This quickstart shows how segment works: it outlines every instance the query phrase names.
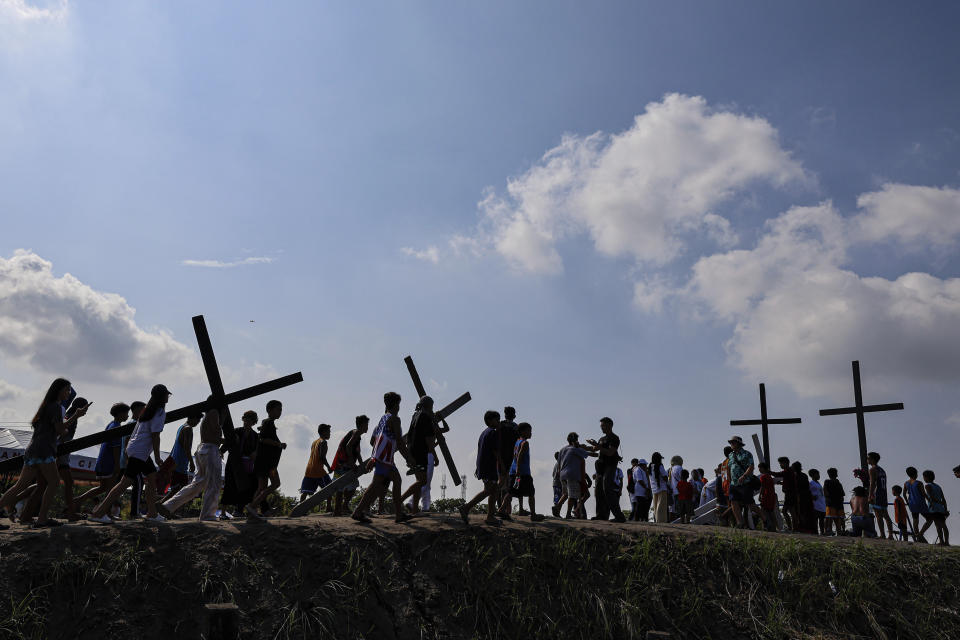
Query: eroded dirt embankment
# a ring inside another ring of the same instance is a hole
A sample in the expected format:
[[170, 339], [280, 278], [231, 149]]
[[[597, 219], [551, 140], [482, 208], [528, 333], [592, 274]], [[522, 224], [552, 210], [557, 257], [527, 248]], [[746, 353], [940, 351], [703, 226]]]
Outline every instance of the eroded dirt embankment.
[[237, 603], [244, 638], [591, 638], [643, 638], [647, 630], [669, 631], [676, 637], [721, 638], [847, 638], [851, 637], [960, 638], [960, 552], [887, 543], [739, 533], [701, 527], [546, 522], [542, 524], [514, 523], [500, 528], [464, 527], [457, 519], [441, 516], [418, 518], [410, 525], [396, 525], [384, 518], [364, 527], [322, 515], [295, 520], [275, 519], [265, 523], [212, 524], [181, 521], [159, 525], [128, 523], [114, 526], [70, 525], [45, 532], [18, 528], [0, 534], [0, 638], [199, 638], [201, 610], [207, 602]]

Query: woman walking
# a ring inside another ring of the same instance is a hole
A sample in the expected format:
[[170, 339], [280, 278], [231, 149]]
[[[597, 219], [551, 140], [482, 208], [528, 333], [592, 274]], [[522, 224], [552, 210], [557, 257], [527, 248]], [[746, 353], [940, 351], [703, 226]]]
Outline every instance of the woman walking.
[[48, 517], [48, 512], [59, 485], [56, 451], [57, 437], [67, 435], [69, 426], [86, 413], [86, 406], [79, 407], [67, 423], [64, 422], [63, 403], [69, 399], [71, 392], [71, 384], [67, 379], [57, 378], [50, 386], [41, 404], [31, 422], [33, 433], [30, 441], [24, 453], [24, 467], [16, 484], [0, 497], [0, 510], [6, 511], [12, 509], [19, 495], [35, 481], [45, 480], [46, 484], [37, 516], [34, 527], [51, 527], [64, 524]]

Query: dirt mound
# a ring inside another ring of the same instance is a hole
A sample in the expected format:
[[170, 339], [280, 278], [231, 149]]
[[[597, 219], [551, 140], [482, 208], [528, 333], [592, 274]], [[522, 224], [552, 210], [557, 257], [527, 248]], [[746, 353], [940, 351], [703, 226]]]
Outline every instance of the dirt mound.
[[776, 638], [847, 638], [851, 637], [960, 638], [960, 552], [899, 544], [738, 533], [708, 527], [518, 522], [496, 529], [478, 525], [466, 530], [457, 519], [431, 515], [401, 526], [383, 518], [366, 527], [323, 515], [296, 520], [276, 519], [263, 523], [126, 523], [113, 526], [71, 525], [48, 531], [14, 530], [0, 534], [0, 578], [6, 598], [0, 601], [0, 637], [51, 638], [199, 638], [199, 620], [205, 603], [234, 602], [239, 606], [244, 638], [642, 638], [648, 629], [672, 632], [675, 637]]

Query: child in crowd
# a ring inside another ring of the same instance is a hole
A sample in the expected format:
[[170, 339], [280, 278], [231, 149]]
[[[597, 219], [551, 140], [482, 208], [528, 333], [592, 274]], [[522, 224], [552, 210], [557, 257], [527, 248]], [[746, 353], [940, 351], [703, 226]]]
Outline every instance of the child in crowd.
[[[535, 491], [530, 464], [530, 450], [529, 441], [532, 436], [532, 426], [526, 422], [521, 422], [517, 428], [518, 439], [514, 447], [514, 456], [509, 470], [510, 478], [510, 495], [517, 498], [528, 497], [530, 519], [534, 522], [543, 521], [543, 516], [536, 513], [535, 502]], [[509, 508], [510, 503], [507, 499], [501, 508], [501, 512]]]
[[[328, 443], [331, 433], [331, 425], [321, 423], [318, 427], [318, 437], [311, 445], [311, 451], [300, 489], [300, 503], [315, 493], [318, 489], [326, 487], [331, 481], [329, 473], [333, 471], [327, 461]], [[332, 497], [326, 501], [326, 512], [333, 512]]]
[[681, 479], [681, 474], [683, 470], [683, 458], [678, 455], [673, 455], [670, 461], [671, 466], [668, 470], [668, 484], [670, 489], [669, 498], [669, 514], [670, 522], [680, 516], [679, 515], [676, 503], [678, 493], [677, 486]]
[[768, 531], [774, 532], [778, 531], [776, 512], [777, 506], [777, 499], [774, 480], [770, 472], [769, 466], [765, 461], [761, 461], [758, 465], [759, 476], [761, 487], [759, 500], [764, 528]]
[[899, 531], [900, 536], [902, 541], [907, 541], [909, 537], [907, 513], [906, 503], [902, 496], [903, 487], [895, 484], [891, 489], [894, 499], [894, 519]]
[[825, 499], [826, 515], [825, 524], [827, 536], [832, 534], [832, 528], [835, 528], [835, 534], [840, 535], [845, 532], [845, 523], [844, 500], [845, 492], [841, 483], [838, 479], [838, 471], [835, 467], [827, 470], [828, 478], [823, 485]]
[[819, 535], [826, 535], [825, 513], [826, 509], [824, 490], [819, 481], [820, 477], [820, 472], [816, 469], [810, 469], [808, 473], [810, 478], [809, 484], [811, 493], [813, 500], [813, 506], [816, 518], [818, 531]]
[[796, 475], [791, 467], [790, 461], [788, 457], [783, 456], [778, 458], [778, 463], [782, 470], [778, 472], [771, 471], [771, 475], [781, 479], [784, 498], [782, 511], [787, 527], [792, 531], [798, 530], [799, 519], [798, 504], [798, 495]]
[[[99, 485], [87, 491], [76, 499], [76, 504], [78, 508], [87, 500], [106, 493], [117, 483], [122, 472], [120, 468], [121, 449], [121, 438], [116, 438], [102, 443], [99, 452], [95, 467], [95, 474]], [[121, 426], [128, 419], [130, 408], [127, 404], [120, 402], [114, 404], [109, 411], [113, 419], [107, 426], [105, 430], [111, 430]]]
[[[340, 441], [331, 466], [333, 470], [335, 480], [357, 468], [363, 463], [361, 451], [361, 437], [368, 431], [369, 419], [365, 414], [355, 417], [355, 428], [347, 433]], [[336, 494], [334, 504], [334, 516], [338, 517], [344, 514], [354, 494], [359, 487], [359, 481], [355, 478], [352, 482], [342, 487]]]
[[933, 470], [925, 470], [922, 475], [926, 484], [924, 488], [929, 500], [929, 509], [930, 517], [935, 525], [940, 540], [939, 544], [943, 546], [949, 546], [949, 532], [946, 526], [946, 519], [949, 514], [944, 494], [941, 487], [934, 482], [935, 476]]
[[853, 490], [853, 496], [850, 501], [851, 509], [852, 536], [859, 537], [877, 538], [874, 522], [874, 516], [870, 513], [867, 495], [867, 489], [862, 486], [856, 486]]
[[[908, 478], [903, 487], [907, 503], [912, 516], [914, 536], [917, 542], [926, 543], [927, 541], [923, 535], [932, 523], [927, 502], [927, 496], [922, 482], [917, 479], [918, 473], [917, 469], [911, 466], [905, 469]], [[921, 514], [926, 522], [921, 530], [919, 523], [919, 519]]]
[[677, 493], [676, 510], [682, 524], [689, 524], [692, 518], [694, 512], [693, 503], [693, 486], [689, 481], [690, 474], [688, 470], [682, 469], [680, 475], [680, 479], [677, 483]]

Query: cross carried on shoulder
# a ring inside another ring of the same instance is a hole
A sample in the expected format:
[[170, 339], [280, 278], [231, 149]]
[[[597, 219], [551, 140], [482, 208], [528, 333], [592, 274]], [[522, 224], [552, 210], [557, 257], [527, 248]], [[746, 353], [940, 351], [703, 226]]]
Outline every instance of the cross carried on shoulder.
[[775, 424], [798, 424], [802, 422], [801, 418], [792, 418], [776, 419], [768, 418], [765, 384], [760, 382], [759, 387], [761, 414], [760, 420], [731, 420], [729, 425], [734, 426], [761, 425], [763, 445], [763, 450], [757, 453], [769, 466], [771, 459], [768, 430], [768, 425]]
[[855, 402], [855, 406], [820, 410], [818, 415], [823, 416], [856, 414], [857, 420], [860, 455], [860, 468], [864, 470], [868, 469], [867, 456], [867, 450], [864, 413], [891, 411], [904, 409], [903, 403], [892, 403], [873, 405], [863, 405], [859, 361], [852, 361]]
[[[458, 409], [471, 400], [470, 392], [466, 392], [449, 404], [435, 413], [437, 419], [444, 427], [443, 431], [437, 430], [437, 441], [446, 464], [451, 474], [455, 485], [460, 485], [460, 475], [445, 439], [444, 433], [449, 430], [449, 426], [446, 422], [446, 418]], [[427, 395], [411, 356], [406, 356], [404, 360], [419, 398]]]
[[[240, 402], [284, 388], [303, 381], [302, 373], [298, 372], [227, 394], [224, 390], [203, 317], [198, 315], [192, 320], [211, 391], [211, 398], [202, 402], [175, 409], [166, 413], [165, 424], [185, 419], [189, 416], [215, 408], [228, 413], [224, 423], [224, 431], [229, 443], [233, 435], [233, 428], [229, 413], [229, 405]], [[57, 456], [77, 451], [128, 435], [133, 431], [136, 422], [129, 423], [108, 431], [101, 431], [69, 441], [57, 447]], [[23, 465], [23, 456], [16, 456], [0, 462], [0, 473], [15, 471]]]

